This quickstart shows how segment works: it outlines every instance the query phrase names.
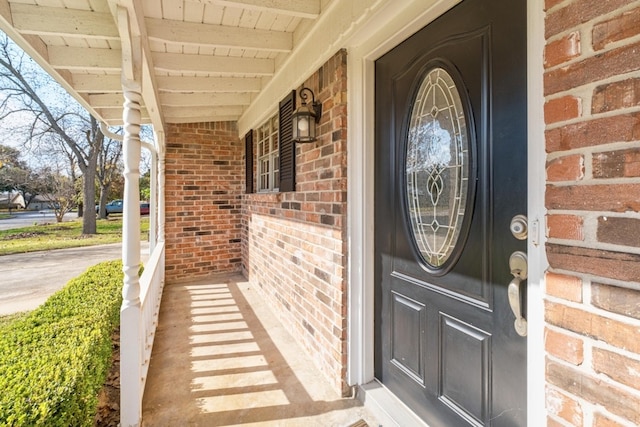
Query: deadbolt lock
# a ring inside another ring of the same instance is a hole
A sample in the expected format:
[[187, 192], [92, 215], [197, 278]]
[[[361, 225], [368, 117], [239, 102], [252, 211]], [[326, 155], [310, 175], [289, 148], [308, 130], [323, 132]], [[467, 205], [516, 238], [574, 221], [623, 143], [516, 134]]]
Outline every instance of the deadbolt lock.
[[528, 235], [528, 218], [524, 215], [517, 215], [512, 218], [510, 225], [510, 230], [515, 238], [519, 240], [526, 240]]

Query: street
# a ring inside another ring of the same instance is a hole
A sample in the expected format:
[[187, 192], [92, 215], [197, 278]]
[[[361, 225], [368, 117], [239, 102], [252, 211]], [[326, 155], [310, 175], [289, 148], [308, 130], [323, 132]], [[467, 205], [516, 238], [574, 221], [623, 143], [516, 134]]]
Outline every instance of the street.
[[[69, 280], [81, 274], [89, 267], [104, 261], [117, 259], [121, 258], [121, 243], [93, 246], [0, 256], [0, 316], [35, 309], [41, 304], [52, 294], [63, 287]], [[141, 246], [141, 258], [144, 263], [148, 259], [149, 245], [148, 241], [142, 241]]]
[[[6, 230], [28, 226], [36, 224], [51, 223], [55, 223], [56, 219], [52, 210], [45, 210], [43, 211], [15, 211], [11, 213], [12, 218], [0, 220], [0, 230]], [[70, 221], [77, 218], [77, 212], [70, 212], [65, 215], [63, 219], [65, 221]]]

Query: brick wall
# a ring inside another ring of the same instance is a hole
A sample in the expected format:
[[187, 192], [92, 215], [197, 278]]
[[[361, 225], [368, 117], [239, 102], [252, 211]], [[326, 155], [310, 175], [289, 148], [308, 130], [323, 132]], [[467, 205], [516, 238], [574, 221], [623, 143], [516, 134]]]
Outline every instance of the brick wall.
[[250, 194], [243, 197], [243, 269], [248, 278], [259, 287], [283, 322], [306, 349], [337, 390], [346, 393], [346, 276], [346, 52], [340, 51], [305, 82], [304, 86], [312, 89], [323, 106], [322, 116], [318, 130], [319, 138], [315, 143], [296, 145], [296, 191], [276, 194]]
[[640, 1], [622, 0], [546, 0], [546, 38], [544, 79], [547, 163], [547, 253], [551, 270], [546, 274], [545, 332], [548, 426], [628, 426], [640, 424], [640, 290], [640, 268]]
[[205, 276], [218, 272], [240, 271], [241, 261], [241, 195], [244, 191], [244, 144], [239, 140], [235, 122], [171, 124], [166, 127], [166, 207], [165, 211], [166, 225], [166, 281], [172, 282]]

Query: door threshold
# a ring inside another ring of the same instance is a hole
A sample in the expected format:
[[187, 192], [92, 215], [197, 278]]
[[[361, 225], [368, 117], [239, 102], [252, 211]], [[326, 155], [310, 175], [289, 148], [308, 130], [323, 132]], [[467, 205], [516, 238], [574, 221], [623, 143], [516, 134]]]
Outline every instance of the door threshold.
[[391, 392], [383, 385], [376, 380], [374, 380], [358, 387], [358, 396], [368, 410], [381, 422], [381, 426], [388, 427], [401, 427], [405, 426], [430, 427], [410, 409], [395, 395]]

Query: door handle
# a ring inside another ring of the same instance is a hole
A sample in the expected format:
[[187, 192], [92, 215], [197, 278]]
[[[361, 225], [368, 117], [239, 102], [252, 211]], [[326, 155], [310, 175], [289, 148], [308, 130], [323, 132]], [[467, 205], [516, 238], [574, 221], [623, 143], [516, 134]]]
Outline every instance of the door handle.
[[516, 251], [510, 256], [509, 263], [511, 273], [514, 277], [508, 285], [508, 299], [510, 307], [515, 317], [514, 327], [519, 336], [527, 336], [527, 321], [522, 315], [522, 295], [523, 281], [527, 280], [528, 267], [527, 256], [524, 252]]

